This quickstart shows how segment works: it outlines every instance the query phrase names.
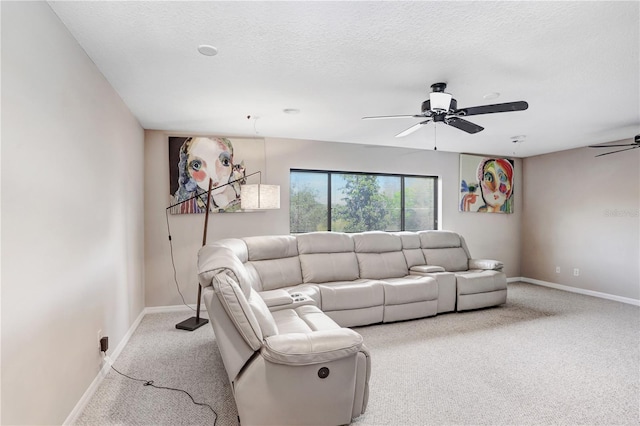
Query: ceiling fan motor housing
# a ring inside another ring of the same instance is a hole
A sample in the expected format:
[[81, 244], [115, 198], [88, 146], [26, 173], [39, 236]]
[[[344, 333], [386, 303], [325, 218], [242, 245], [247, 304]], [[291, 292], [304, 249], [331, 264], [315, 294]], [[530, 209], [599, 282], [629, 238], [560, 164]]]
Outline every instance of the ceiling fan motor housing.
[[432, 91], [435, 92], [444, 92], [444, 91], [446, 88], [447, 84], [442, 82], [438, 83], [436, 83], [432, 85], [431, 86]]

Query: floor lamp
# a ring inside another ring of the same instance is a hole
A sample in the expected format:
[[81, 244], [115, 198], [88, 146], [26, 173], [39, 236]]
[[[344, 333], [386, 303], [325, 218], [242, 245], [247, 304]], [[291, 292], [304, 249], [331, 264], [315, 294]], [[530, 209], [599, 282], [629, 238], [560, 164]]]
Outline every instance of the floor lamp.
[[[207, 238], [208, 222], [210, 211], [211, 191], [245, 180], [249, 177], [256, 175], [260, 175], [260, 183], [256, 184], [241, 184], [240, 188], [241, 210], [255, 210], [280, 209], [280, 187], [277, 185], [265, 185], [261, 184], [261, 172], [258, 171], [216, 187], [212, 187], [213, 183], [212, 179], [209, 180], [208, 191], [204, 192], [167, 207], [167, 210], [171, 208], [201, 196], [207, 193], [207, 199], [203, 233], [202, 246], [206, 246]], [[188, 319], [176, 324], [175, 328], [191, 331], [195, 330], [209, 322], [208, 319], [200, 317], [201, 296], [202, 288], [198, 282], [198, 288], [196, 312], [196, 316]]]

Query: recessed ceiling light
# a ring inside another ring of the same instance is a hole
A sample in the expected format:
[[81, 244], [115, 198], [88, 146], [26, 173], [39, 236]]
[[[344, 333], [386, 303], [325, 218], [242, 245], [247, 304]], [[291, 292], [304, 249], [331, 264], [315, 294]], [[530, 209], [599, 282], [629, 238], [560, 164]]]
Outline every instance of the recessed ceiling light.
[[293, 115], [301, 113], [299, 109], [291, 108], [285, 108], [287, 109], [283, 109], [283, 112], [287, 114], [291, 114]]
[[198, 46], [198, 50], [202, 55], [209, 56], [214, 56], [218, 53], [218, 49], [216, 47], [209, 45], [204, 45], [204, 44]]
[[500, 93], [496, 92], [490, 92], [492, 93], [488, 93], [483, 96], [484, 99], [489, 100], [498, 98], [500, 95]]

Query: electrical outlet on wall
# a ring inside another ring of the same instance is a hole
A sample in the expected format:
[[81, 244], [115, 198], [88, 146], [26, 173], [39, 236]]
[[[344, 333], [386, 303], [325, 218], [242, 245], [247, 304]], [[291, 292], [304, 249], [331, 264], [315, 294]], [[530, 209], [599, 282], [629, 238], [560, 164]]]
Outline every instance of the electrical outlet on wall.
[[561, 270], [559, 266], [556, 266], [555, 272], [558, 273], [560, 273]]
[[100, 351], [105, 353], [106, 356], [106, 351], [107, 351], [109, 347], [109, 343], [108, 336], [103, 336], [100, 340]]
[[579, 270], [578, 268], [574, 268], [573, 271], [573, 275], [575, 276], [579, 276]]

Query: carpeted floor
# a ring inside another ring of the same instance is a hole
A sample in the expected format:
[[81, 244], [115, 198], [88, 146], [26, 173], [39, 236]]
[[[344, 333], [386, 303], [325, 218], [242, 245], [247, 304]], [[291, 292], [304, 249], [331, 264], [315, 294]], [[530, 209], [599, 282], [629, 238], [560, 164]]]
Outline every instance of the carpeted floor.
[[[461, 313], [451, 313], [425, 319], [355, 328], [363, 336], [372, 356], [369, 403], [366, 413], [355, 420], [354, 425], [608, 425], [640, 425], [640, 307], [522, 283], [509, 284], [508, 303], [500, 307]], [[218, 414], [217, 426], [237, 425], [237, 412], [212, 329], [209, 325], [194, 332], [177, 331], [173, 325], [189, 316], [190, 312], [147, 314], [114, 365], [121, 371], [139, 379], [154, 380], [154, 385], [180, 388], [189, 392], [197, 402], [208, 403]], [[80, 425], [146, 425], [213, 424], [215, 417], [209, 408], [194, 405], [185, 393], [153, 388], [123, 377], [111, 370], [77, 421]]]

